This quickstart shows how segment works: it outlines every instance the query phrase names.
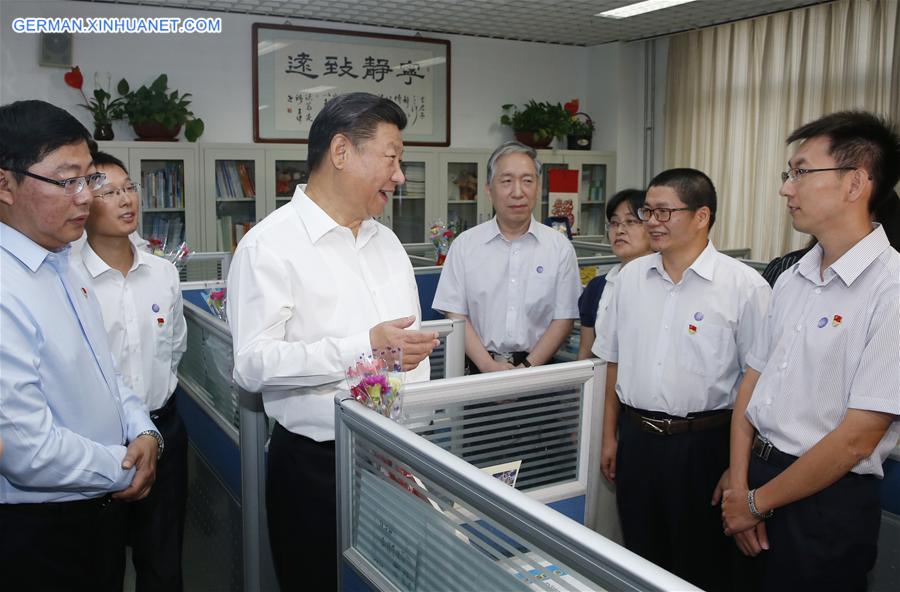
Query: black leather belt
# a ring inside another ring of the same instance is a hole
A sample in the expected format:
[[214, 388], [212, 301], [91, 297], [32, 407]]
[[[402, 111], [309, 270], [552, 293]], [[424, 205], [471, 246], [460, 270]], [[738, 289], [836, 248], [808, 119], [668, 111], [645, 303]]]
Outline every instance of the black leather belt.
[[175, 398], [174, 393], [161, 408], [150, 412], [150, 418], [156, 423], [165, 421], [172, 417], [176, 411]]
[[637, 424], [642, 430], [656, 435], [667, 436], [690, 432], [699, 432], [713, 429], [730, 424], [732, 410], [728, 409], [705, 413], [699, 416], [682, 418], [659, 413], [645, 412], [623, 404], [625, 415]]
[[762, 460], [768, 462], [773, 462], [782, 465], [789, 465], [795, 461], [797, 457], [790, 455], [779, 450], [769, 441], [757, 432], [754, 437], [752, 448], [752, 453]]
[[505, 361], [515, 366], [522, 364], [522, 363], [529, 354], [529, 352], [525, 351], [511, 352], [501, 353], [488, 351], [495, 361]]

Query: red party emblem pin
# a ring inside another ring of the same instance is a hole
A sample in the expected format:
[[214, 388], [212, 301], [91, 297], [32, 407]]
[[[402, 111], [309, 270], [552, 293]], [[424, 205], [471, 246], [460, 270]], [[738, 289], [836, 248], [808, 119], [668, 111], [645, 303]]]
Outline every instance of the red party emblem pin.
[[697, 332], [697, 328], [695, 325], [691, 324], [689, 324], [688, 329], [689, 334], [694, 334]]
[[157, 321], [158, 327], [162, 327], [164, 325], [165, 321], [164, 317], [157, 317]]
[[833, 316], [832, 323], [833, 326], [836, 327], [840, 325], [842, 321], [842, 316], [837, 314]]

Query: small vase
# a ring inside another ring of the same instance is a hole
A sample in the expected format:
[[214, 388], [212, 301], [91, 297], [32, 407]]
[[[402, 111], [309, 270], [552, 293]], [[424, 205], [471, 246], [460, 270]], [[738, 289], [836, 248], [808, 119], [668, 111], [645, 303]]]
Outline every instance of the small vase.
[[106, 123], [99, 123], [95, 124], [95, 129], [93, 135], [94, 139], [100, 141], [106, 141], [114, 139], [114, 135], [112, 125], [110, 121]]

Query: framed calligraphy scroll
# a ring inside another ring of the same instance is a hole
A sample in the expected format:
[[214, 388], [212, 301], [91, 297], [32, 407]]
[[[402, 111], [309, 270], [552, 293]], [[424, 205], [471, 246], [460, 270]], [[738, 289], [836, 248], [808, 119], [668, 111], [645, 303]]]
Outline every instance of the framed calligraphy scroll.
[[307, 142], [310, 128], [315, 117], [329, 99], [342, 93], [362, 91], [379, 95], [395, 101], [406, 113], [408, 122], [403, 134], [405, 145], [450, 146], [450, 41], [437, 39], [255, 23], [253, 27], [253, 102], [254, 142]]

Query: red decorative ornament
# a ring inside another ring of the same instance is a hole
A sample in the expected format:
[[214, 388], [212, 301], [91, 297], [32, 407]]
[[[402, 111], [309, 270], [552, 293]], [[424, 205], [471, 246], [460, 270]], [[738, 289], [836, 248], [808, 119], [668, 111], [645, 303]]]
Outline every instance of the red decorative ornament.
[[564, 109], [570, 116], [574, 117], [578, 113], [580, 104], [578, 99], [574, 99], [564, 104]]
[[71, 70], [64, 75], [64, 79], [67, 85], [73, 88], [77, 89], [81, 91], [83, 89], [83, 85], [84, 79], [79, 67], [75, 65]]

